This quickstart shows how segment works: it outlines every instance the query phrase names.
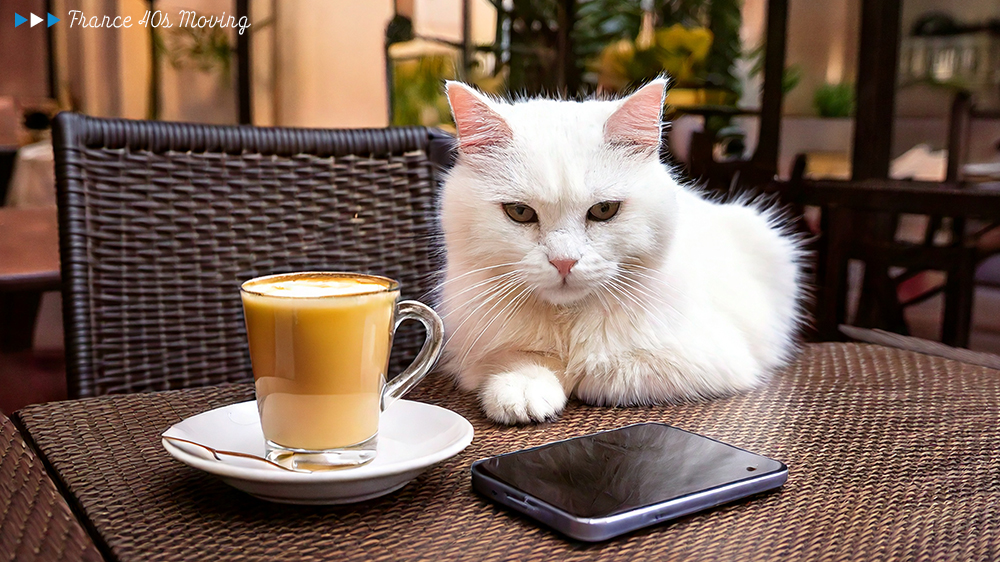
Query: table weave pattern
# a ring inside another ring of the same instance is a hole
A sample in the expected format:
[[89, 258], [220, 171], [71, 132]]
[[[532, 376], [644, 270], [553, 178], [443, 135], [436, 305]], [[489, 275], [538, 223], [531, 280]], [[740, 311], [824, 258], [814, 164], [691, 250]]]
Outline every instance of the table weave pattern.
[[[527, 427], [497, 427], [482, 416], [473, 397], [454, 389], [450, 381], [433, 376], [409, 397], [445, 406], [469, 418], [478, 433], [469, 448], [390, 496], [353, 506], [307, 507], [273, 505], [250, 497], [168, 457], [157, 435], [178, 420], [213, 407], [253, 398], [248, 384], [30, 406], [20, 412], [22, 421], [116, 556], [123, 560], [272, 560], [280, 557], [304, 560], [593, 560], [597, 559], [772, 560], [996, 560], [1000, 555], [1000, 461], [997, 457], [1000, 372], [931, 356], [870, 345], [828, 343], [806, 346], [799, 359], [757, 391], [727, 399], [662, 407], [596, 408], [573, 402], [558, 421]], [[791, 471], [787, 484], [779, 491], [594, 545], [569, 541], [479, 497], [472, 491], [468, 471], [472, 460], [641, 421], [660, 421], [715, 438], [785, 462]]]
[[51, 561], [99, 561], [101, 557], [91, 539], [78, 521], [46, 472], [42, 462], [32, 451], [9, 419], [0, 414], [0, 561], [36, 562]]

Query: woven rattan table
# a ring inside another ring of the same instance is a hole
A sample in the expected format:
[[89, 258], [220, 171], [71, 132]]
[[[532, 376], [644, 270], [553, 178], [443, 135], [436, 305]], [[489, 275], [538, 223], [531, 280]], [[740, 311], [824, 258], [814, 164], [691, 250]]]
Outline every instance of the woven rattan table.
[[[207, 409], [252, 398], [251, 386], [242, 385], [98, 398], [28, 407], [17, 414], [107, 558], [123, 560], [564, 560], [620, 559], [625, 560], [995, 560], [1000, 558], [1000, 464], [996, 452], [1000, 439], [1000, 372], [950, 360], [874, 345], [828, 343], [807, 346], [797, 361], [759, 390], [729, 399], [664, 407], [608, 409], [572, 403], [559, 421], [527, 427], [498, 427], [481, 416], [474, 398], [454, 389], [449, 381], [432, 376], [409, 397], [451, 408], [472, 421], [477, 435], [469, 448], [387, 497], [352, 506], [312, 507], [272, 505], [244, 494], [169, 457], [159, 444], [159, 433], [175, 422]], [[645, 420], [670, 423], [784, 461], [791, 471], [782, 490], [595, 545], [571, 542], [477, 496], [470, 487], [469, 466], [477, 458]]]

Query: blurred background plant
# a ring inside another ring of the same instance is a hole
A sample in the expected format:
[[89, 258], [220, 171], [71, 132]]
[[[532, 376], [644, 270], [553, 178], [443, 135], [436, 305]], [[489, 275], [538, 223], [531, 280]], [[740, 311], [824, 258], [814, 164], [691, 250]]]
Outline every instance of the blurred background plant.
[[420, 56], [415, 58], [393, 61], [392, 106], [392, 126], [412, 125], [435, 126], [452, 122], [446, 98], [442, 94], [444, 80], [455, 79], [456, 62], [455, 57], [441, 54]]
[[222, 81], [231, 80], [231, 67], [234, 55], [234, 47], [226, 30], [217, 25], [203, 27], [183, 26], [176, 26], [167, 32], [165, 40], [161, 43], [170, 64], [176, 68], [190, 67], [205, 72], [216, 71]]
[[[766, 43], [762, 43], [748, 52], [744, 55], [746, 60], [753, 61], [748, 74], [753, 77], [762, 76], [764, 71], [764, 61], [766, 49]], [[787, 65], [782, 74], [782, 93], [786, 95], [794, 89], [800, 82], [803, 76], [803, 69], [797, 64]]]
[[387, 71], [389, 75], [390, 124], [394, 126], [419, 125], [426, 126], [438, 126], [451, 123], [450, 112], [443, 91], [444, 81], [458, 78], [460, 46], [448, 42], [416, 37], [410, 18], [397, 14], [389, 21], [385, 36]]
[[734, 95], [729, 97], [733, 102], [738, 96], [741, 84], [733, 66], [742, 53], [739, 33], [741, 22], [741, 0], [648, 0], [623, 2], [614, 0], [593, 0], [580, 3], [573, 31], [573, 38], [585, 84], [614, 91], [628, 89], [665, 71], [670, 74], [676, 87], [694, 87], [724, 90]]
[[155, 120], [160, 118], [160, 64], [164, 60], [177, 70], [192, 70], [205, 73], [214, 73], [217, 77], [220, 90], [228, 90], [231, 86], [233, 75], [232, 65], [235, 55], [235, 45], [228, 31], [221, 27], [221, 18], [215, 15], [214, 20], [216, 24], [202, 27], [186, 26], [175, 26], [171, 28], [151, 28], [152, 50], [152, 70], [150, 74], [149, 101], [147, 108], [147, 119]]
[[[396, 126], [417, 125], [439, 127], [453, 132], [453, 121], [447, 99], [444, 93], [444, 81], [458, 79], [459, 57], [458, 52], [448, 54], [424, 54], [410, 58], [398, 58], [392, 60], [392, 114], [391, 125]], [[498, 94], [503, 85], [503, 75], [493, 76], [481, 73], [478, 65], [467, 71], [464, 81], [474, 84], [481, 91], [493, 94]]]
[[[615, 91], [627, 89], [666, 72], [674, 74], [674, 83], [721, 89], [733, 93], [732, 100], [737, 99], [741, 84], [733, 63], [740, 57], [741, 0], [491, 0], [498, 11], [497, 40], [491, 48], [500, 63], [496, 71], [507, 70], [506, 91], [530, 95], [559, 91], [571, 95], [602, 90]], [[607, 83], [600, 83], [602, 75]]]
[[703, 67], [713, 41], [713, 35], [708, 29], [701, 27], [688, 28], [680, 24], [675, 24], [669, 27], [653, 30], [644, 38], [642, 31], [635, 40], [621, 39], [610, 44], [603, 49], [593, 66], [598, 74], [598, 86], [603, 91], [617, 92], [625, 90], [636, 83], [648, 80], [666, 72], [670, 77], [675, 87], [704, 87]]
[[489, 93], [499, 93], [503, 86], [505, 73], [495, 74], [489, 73], [481, 52], [469, 58], [469, 67], [463, 68], [462, 45], [435, 38], [416, 36], [409, 18], [397, 15], [390, 21], [386, 31], [386, 58], [390, 80], [390, 123], [394, 126], [418, 125], [439, 127], [453, 131], [453, 122], [444, 89], [444, 81], [449, 80], [462, 80], [474, 84], [482, 91]]
[[397, 15], [386, 30], [392, 102], [393, 125], [450, 123], [442, 86], [444, 79], [461, 79], [475, 83], [488, 92], [515, 96], [560, 95], [571, 97], [599, 91], [609, 93], [623, 92], [665, 73], [670, 75], [672, 88], [669, 101], [673, 105], [735, 105], [741, 90], [735, 64], [743, 55], [740, 36], [742, 0], [489, 0], [497, 11], [495, 40], [489, 45], [448, 44], [449, 54], [432, 47], [429, 52], [400, 55], [407, 45], [423, 40], [414, 35], [408, 20]]
[[852, 116], [855, 108], [855, 85], [846, 81], [836, 84], [825, 84], [816, 89], [813, 100], [813, 104], [820, 117], [842, 118]]

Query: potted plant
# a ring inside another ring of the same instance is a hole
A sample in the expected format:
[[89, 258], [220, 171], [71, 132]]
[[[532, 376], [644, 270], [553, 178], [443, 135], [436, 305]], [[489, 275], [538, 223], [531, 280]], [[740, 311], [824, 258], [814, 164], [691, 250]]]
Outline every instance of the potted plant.
[[845, 82], [835, 84], [824, 84], [815, 91], [813, 99], [813, 105], [820, 117], [829, 118], [847, 118], [853, 115], [855, 107], [855, 88], [853, 84]]

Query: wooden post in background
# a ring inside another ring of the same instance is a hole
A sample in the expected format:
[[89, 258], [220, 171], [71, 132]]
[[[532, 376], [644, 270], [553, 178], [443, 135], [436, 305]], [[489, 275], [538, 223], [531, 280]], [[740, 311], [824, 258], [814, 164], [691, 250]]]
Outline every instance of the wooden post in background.
[[[237, 45], [237, 71], [239, 124], [252, 124], [253, 120], [252, 116], [251, 79], [250, 48], [251, 26], [241, 34], [237, 33], [236, 37]], [[250, 21], [249, 0], [236, 0], [236, 9], [237, 19], [245, 17]]]
[[901, 0], [862, 0], [858, 68], [856, 92], [856, 108], [852, 176], [854, 180], [888, 177], [891, 157], [894, 119], [895, 87], [897, 78]]
[[780, 142], [782, 102], [783, 94], [782, 88], [787, 38], [788, 0], [768, 0], [765, 59], [764, 64], [764, 76], [758, 144], [753, 157], [755, 168], [772, 172], [777, 172]]

